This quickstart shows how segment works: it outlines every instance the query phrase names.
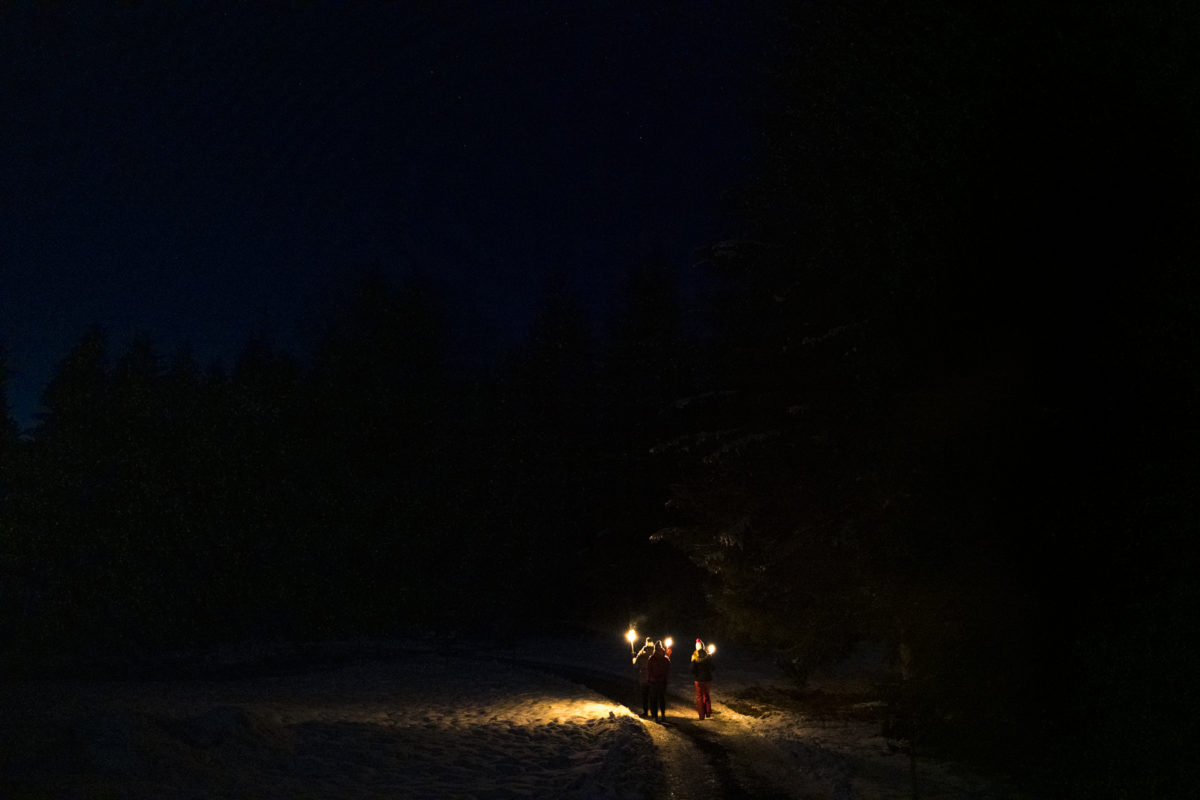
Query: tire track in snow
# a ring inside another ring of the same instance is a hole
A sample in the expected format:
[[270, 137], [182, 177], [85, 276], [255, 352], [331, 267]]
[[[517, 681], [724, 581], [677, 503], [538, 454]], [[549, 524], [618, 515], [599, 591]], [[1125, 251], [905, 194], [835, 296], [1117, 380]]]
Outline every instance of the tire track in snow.
[[[772, 800], [772, 796], [761, 791], [750, 791], [740, 783], [733, 773], [728, 750], [709, 732], [682, 716], [678, 716], [661, 723], [645, 720], [646, 727], [660, 754], [664, 767], [666, 796], [672, 800], [740, 800], [744, 798]], [[622, 679], [612, 675], [567, 665], [512, 658], [500, 658], [508, 663], [553, 674], [584, 686], [637, 714], [631, 702], [636, 689], [632, 678]], [[675, 708], [691, 706], [676, 695], [671, 698]]]

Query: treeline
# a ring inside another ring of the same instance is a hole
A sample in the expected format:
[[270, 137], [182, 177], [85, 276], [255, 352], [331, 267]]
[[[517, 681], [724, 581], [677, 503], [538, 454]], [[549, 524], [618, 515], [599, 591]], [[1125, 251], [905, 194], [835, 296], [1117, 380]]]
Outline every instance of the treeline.
[[657, 563], [646, 559], [646, 508], [661, 502], [631, 453], [646, 450], [654, 417], [679, 387], [681, 333], [669, 317], [673, 288], [662, 264], [639, 268], [619, 342], [603, 349], [586, 322], [588, 314], [564, 289], [549, 290], [526, 343], [492, 371], [460, 371], [448, 350], [453, 322], [436, 291], [418, 278], [396, 283], [371, 275], [325, 321], [311, 354], [301, 359], [258, 339], [248, 343], [229, 371], [201, 369], [185, 352], [166, 358], [144, 337], [113, 354], [103, 327], [93, 327], [61, 362], [45, 391], [39, 422], [26, 441], [18, 441], [10, 419], [4, 441], [2, 528], [5, 658], [13, 667], [66, 655], [229, 639], [299, 638], [392, 633], [407, 626], [508, 627], [584, 621], [598, 613], [625, 616], [648, 588]]

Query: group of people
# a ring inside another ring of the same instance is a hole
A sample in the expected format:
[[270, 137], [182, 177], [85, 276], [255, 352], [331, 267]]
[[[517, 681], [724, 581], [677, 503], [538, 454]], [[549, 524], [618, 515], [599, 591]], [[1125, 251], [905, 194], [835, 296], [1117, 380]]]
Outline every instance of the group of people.
[[[654, 641], [648, 636], [640, 651], [634, 655], [632, 662], [637, 671], [638, 686], [643, 718], [650, 718], [656, 721], [666, 720], [666, 689], [670, 672], [672, 649], [665, 646], [662, 640]], [[695, 702], [698, 715], [701, 720], [712, 717], [710, 690], [713, 670], [712, 657], [701, 639], [696, 639], [694, 652], [691, 657], [691, 669], [695, 690]]]

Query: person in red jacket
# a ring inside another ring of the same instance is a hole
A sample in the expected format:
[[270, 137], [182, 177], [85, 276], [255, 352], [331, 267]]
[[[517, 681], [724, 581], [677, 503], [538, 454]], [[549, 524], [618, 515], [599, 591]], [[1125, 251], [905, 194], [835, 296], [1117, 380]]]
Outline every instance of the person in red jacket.
[[701, 720], [711, 717], [711, 709], [710, 688], [713, 668], [711, 656], [700, 639], [696, 639], [695, 650], [691, 658], [691, 668], [695, 686], [696, 709]]
[[667, 654], [666, 649], [661, 640], [655, 643], [654, 651], [651, 655], [647, 664], [650, 689], [650, 704], [651, 718], [656, 721], [665, 720], [666, 704], [666, 690], [670, 668], [670, 658]]

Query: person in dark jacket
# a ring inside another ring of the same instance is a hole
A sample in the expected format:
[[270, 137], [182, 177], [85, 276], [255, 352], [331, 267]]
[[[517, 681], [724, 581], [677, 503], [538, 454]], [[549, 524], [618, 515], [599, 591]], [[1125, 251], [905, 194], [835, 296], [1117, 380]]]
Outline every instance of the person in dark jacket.
[[710, 687], [713, 669], [712, 658], [701, 639], [696, 639], [696, 647], [691, 658], [691, 668], [695, 686], [695, 696], [697, 712], [701, 720], [711, 718], [711, 710]]
[[654, 651], [647, 662], [648, 674], [648, 679], [650, 686], [650, 710], [651, 718], [657, 721], [661, 718], [665, 721], [666, 703], [666, 689], [669, 676], [670, 664], [670, 659], [662, 642], [657, 640], [654, 645]]
[[651, 639], [647, 637], [643, 646], [631, 661], [637, 673], [638, 696], [641, 702], [642, 711], [641, 716], [644, 718], [649, 716], [650, 688], [648, 673], [648, 662], [651, 655], [654, 651], [654, 645]]

